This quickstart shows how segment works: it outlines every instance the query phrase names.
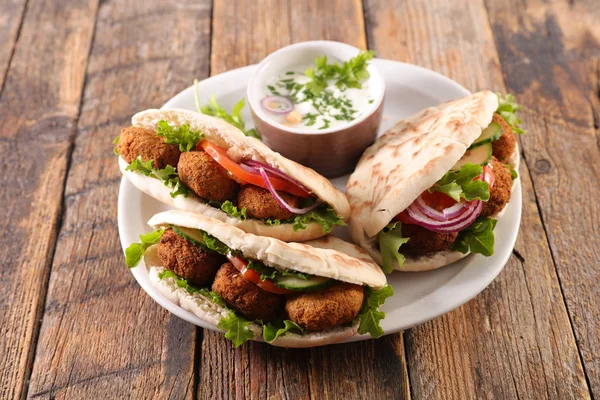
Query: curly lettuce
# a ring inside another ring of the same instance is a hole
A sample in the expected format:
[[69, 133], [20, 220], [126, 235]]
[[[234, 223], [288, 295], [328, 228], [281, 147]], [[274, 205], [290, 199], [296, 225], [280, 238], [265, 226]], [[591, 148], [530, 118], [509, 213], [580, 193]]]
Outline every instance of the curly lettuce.
[[465, 229], [459, 232], [458, 236], [452, 246], [452, 250], [458, 251], [464, 254], [468, 253], [468, 252], [481, 254], [485, 256], [491, 256], [494, 252], [494, 235], [493, 231], [498, 220], [484, 217], [479, 217], [475, 222]]
[[303, 215], [298, 215], [290, 221], [293, 223], [293, 229], [295, 232], [306, 229], [307, 225], [312, 222], [316, 222], [321, 225], [322, 231], [325, 234], [329, 233], [333, 229], [334, 225], [346, 226], [347, 225], [341, 217], [336, 214], [332, 207], [328, 206], [321, 206]]
[[180, 181], [176, 169], [169, 165], [162, 169], [157, 169], [153, 167], [153, 159], [143, 163], [141, 156], [133, 160], [126, 168], [127, 171], [137, 172], [142, 174], [148, 176], [161, 180], [165, 186], [171, 189], [170, 195], [174, 198], [179, 195], [183, 195], [184, 197], [188, 197], [190, 193], [189, 189]]
[[379, 247], [382, 256], [383, 264], [382, 269], [384, 273], [388, 274], [393, 271], [394, 260], [398, 263], [399, 268], [403, 267], [405, 260], [405, 256], [400, 251], [400, 247], [409, 241], [409, 238], [403, 237], [401, 228], [402, 228], [401, 222], [392, 222], [385, 227], [378, 235]]
[[392, 287], [388, 285], [378, 290], [368, 287], [364, 287], [365, 295], [363, 305], [358, 315], [360, 321], [358, 331], [359, 334], [364, 334], [369, 333], [374, 338], [380, 338], [384, 333], [383, 329], [380, 325], [380, 321], [385, 317], [385, 313], [379, 310], [379, 307], [384, 304], [385, 300], [394, 294]]
[[522, 120], [516, 116], [516, 112], [520, 110], [521, 106], [517, 104], [513, 95], [508, 94], [503, 98], [500, 93], [496, 93], [498, 100], [498, 107], [496, 111], [507, 123], [515, 133], [520, 134], [525, 134], [527, 131], [519, 127], [522, 123]]
[[157, 135], [165, 138], [164, 143], [178, 145], [181, 152], [185, 152], [194, 150], [199, 141], [203, 139], [204, 135], [200, 132], [191, 130], [189, 124], [184, 124], [178, 127], [171, 127], [168, 122], [164, 120], [160, 120], [157, 125]]
[[461, 167], [460, 171], [449, 171], [433, 186], [427, 190], [431, 193], [435, 191], [444, 193], [458, 202], [462, 199], [469, 201], [476, 199], [484, 201], [488, 201], [490, 196], [489, 187], [488, 183], [482, 180], [473, 180], [482, 174], [483, 170], [482, 166], [477, 164], [467, 163]]
[[159, 229], [144, 235], [145, 234], [139, 235], [140, 243], [133, 243], [125, 249], [126, 260], [126, 264], [129, 268], [133, 268], [137, 266], [141, 260], [147, 248], [159, 242], [165, 230], [166, 229]]
[[269, 323], [263, 326], [263, 336], [266, 343], [272, 343], [274, 340], [290, 331], [295, 331], [298, 333], [303, 333], [304, 329], [292, 321], [290, 320], [279, 321], [281, 322]]
[[229, 215], [236, 218], [240, 219], [241, 221], [245, 221], [247, 218], [247, 210], [244, 206], [240, 211], [231, 201], [228, 200], [221, 204], [220, 209], [225, 212]]

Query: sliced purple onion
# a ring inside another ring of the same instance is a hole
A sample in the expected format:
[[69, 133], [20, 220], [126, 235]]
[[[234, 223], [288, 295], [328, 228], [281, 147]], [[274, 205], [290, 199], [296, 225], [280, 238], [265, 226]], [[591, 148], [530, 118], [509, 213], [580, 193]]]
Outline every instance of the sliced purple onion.
[[286, 97], [273, 95], [264, 97], [261, 101], [261, 106], [267, 111], [277, 114], [286, 114], [292, 111], [294, 106], [292, 101]]
[[297, 208], [290, 205], [285, 202], [285, 201], [278, 193], [274, 188], [271, 183], [269, 177], [267, 173], [263, 167], [259, 167], [258, 170], [264, 181], [269, 191], [281, 206], [283, 207], [291, 213], [303, 215], [313, 210], [318, 207], [321, 203], [318, 198], [311, 206], [304, 208]]
[[244, 163], [256, 169], [254, 170], [258, 173], [258, 168], [262, 168], [270, 174], [272, 174], [289, 182], [301, 188], [308, 193], [311, 193], [311, 190], [301, 183], [283, 172], [275, 168], [261, 162], [253, 160], [249, 160]]
[[483, 202], [480, 200], [475, 200], [466, 204], [468, 204], [468, 210], [458, 216], [457, 218], [445, 221], [438, 221], [428, 216], [417, 207], [415, 203], [411, 204], [406, 210], [409, 217], [414, 223], [434, 232], [447, 233], [459, 231], [464, 229], [474, 222], [481, 212], [483, 207]]
[[462, 201], [457, 203], [452, 206], [440, 211], [426, 204], [420, 195], [415, 201], [417, 207], [426, 215], [434, 219], [443, 222], [455, 218], [465, 211], [468, 203]]

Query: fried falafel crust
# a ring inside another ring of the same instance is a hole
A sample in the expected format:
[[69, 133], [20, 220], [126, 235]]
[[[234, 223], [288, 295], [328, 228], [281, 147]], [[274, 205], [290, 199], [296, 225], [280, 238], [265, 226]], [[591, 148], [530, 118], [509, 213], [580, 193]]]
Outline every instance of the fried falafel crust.
[[265, 291], [243, 277], [239, 271], [230, 263], [225, 263], [218, 271], [212, 286], [212, 290], [218, 294], [229, 307], [237, 311], [245, 317], [252, 320], [257, 319], [267, 322], [272, 321], [282, 316], [285, 299], [283, 296]]
[[[254, 185], [244, 185], [238, 195], [238, 208], [246, 208], [248, 217], [258, 219], [272, 219], [287, 220], [292, 218], [296, 215], [283, 208], [268, 190]], [[280, 196], [290, 205], [294, 207], [299, 207], [302, 200], [301, 198], [284, 192], [279, 192]]]
[[415, 257], [431, 253], [449, 250], [456, 239], [458, 235], [458, 232], [445, 233], [434, 232], [418, 225], [410, 224], [402, 224], [402, 233], [404, 237], [408, 237], [409, 241], [407, 243], [403, 244], [401, 250], [404, 255]]
[[492, 157], [491, 165], [494, 176], [494, 183], [490, 190], [490, 197], [488, 201], [484, 203], [481, 216], [488, 217], [498, 214], [506, 205], [510, 200], [512, 188], [512, 180], [510, 170], [505, 164], [499, 161], [496, 157]]
[[235, 199], [236, 194], [239, 189], [239, 184], [231, 178], [226, 170], [204, 151], [190, 151], [182, 154], [177, 165], [179, 179], [199, 197], [208, 201], [215, 201], [222, 202]]
[[500, 125], [502, 129], [502, 134], [500, 138], [492, 142], [492, 146], [493, 154], [497, 159], [507, 164], [516, 147], [516, 137], [512, 129], [504, 119], [503, 117], [496, 113], [494, 113], [492, 120]]
[[141, 155], [143, 162], [153, 160], [153, 168], [162, 169], [169, 165], [176, 167], [178, 163], [181, 153], [177, 145], [169, 144], [164, 143], [164, 138], [157, 135], [154, 131], [147, 129], [135, 127], [129, 127], [121, 130], [121, 132], [117, 148], [120, 156], [129, 164]]
[[164, 267], [185, 279], [191, 284], [201, 286], [203, 286], [211, 282], [224, 259], [222, 256], [216, 253], [209, 253], [180, 236], [171, 229], [167, 229], [162, 236], [157, 249], [158, 256], [161, 260]]
[[291, 320], [309, 331], [317, 331], [326, 330], [342, 324], [351, 322], [358, 314], [362, 306], [364, 299], [364, 291], [362, 286], [340, 282], [332, 286], [318, 291], [289, 296], [286, 302], [285, 308]]

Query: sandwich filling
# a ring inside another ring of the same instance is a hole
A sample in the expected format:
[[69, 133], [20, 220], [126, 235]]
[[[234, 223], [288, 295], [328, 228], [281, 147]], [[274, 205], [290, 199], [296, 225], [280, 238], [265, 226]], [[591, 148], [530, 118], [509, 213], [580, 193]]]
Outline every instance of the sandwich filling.
[[493, 230], [497, 222], [495, 218], [504, 208], [511, 198], [512, 182], [518, 175], [508, 163], [516, 148], [516, 140], [515, 133], [526, 133], [520, 128], [521, 120], [514, 115], [519, 108], [511, 94], [502, 99], [499, 95], [499, 105], [490, 124], [451, 170], [447, 173], [435, 184], [425, 191], [378, 234], [378, 242], [383, 261], [383, 272], [391, 273], [396, 261], [401, 269], [407, 256], [415, 258], [445, 251], [457, 251], [465, 254], [469, 252], [491, 256], [494, 251], [494, 237]]
[[228, 316], [220, 320], [217, 327], [225, 331], [225, 336], [233, 341], [236, 347], [253, 338], [255, 333], [248, 327], [252, 322], [262, 327], [263, 340], [270, 343], [289, 332], [300, 335], [312, 332], [324, 332], [338, 327], [349, 326], [358, 323], [358, 332], [362, 334], [370, 333], [372, 337], [379, 337], [384, 334], [379, 322], [386, 316], [378, 309], [393, 292], [389, 285], [377, 290], [324, 277], [307, 274], [287, 269], [268, 266], [259, 260], [245, 258], [241, 252], [230, 248], [218, 239], [204, 231], [171, 225], [140, 237], [140, 243], [134, 243], [126, 249], [126, 264], [131, 268], [137, 266], [146, 250], [153, 245], [157, 245], [157, 254], [164, 268], [159, 274], [159, 279], [174, 279], [177, 285], [192, 294], [200, 294], [229, 311]]
[[306, 186], [276, 168], [255, 160], [234, 160], [228, 156], [227, 150], [205, 139], [201, 132], [191, 130], [188, 124], [176, 127], [163, 120], [158, 123], [156, 131], [137, 127], [124, 128], [114, 142], [117, 146], [114, 151], [129, 164], [125, 170], [142, 174], [162, 181], [164, 185], [171, 189], [171, 197], [182, 196], [187, 197], [191, 195], [211, 206], [219, 209], [233, 217], [243, 221], [249, 218], [259, 220], [268, 225], [292, 224], [294, 232], [304, 230], [309, 223], [315, 222], [320, 224], [324, 234], [329, 233], [335, 225], [346, 225], [343, 218], [339, 217], [331, 206], [317, 198]]

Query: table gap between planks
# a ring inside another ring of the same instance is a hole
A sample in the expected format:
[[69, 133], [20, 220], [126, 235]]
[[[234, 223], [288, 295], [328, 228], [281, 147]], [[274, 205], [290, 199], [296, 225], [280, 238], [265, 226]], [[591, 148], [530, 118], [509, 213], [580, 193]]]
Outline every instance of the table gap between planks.
[[[1, 201], [6, 215], [1, 243], [4, 253], [1, 273], [0, 398], [7, 398], [416, 398], [600, 398], [600, 233], [598, 229], [600, 160], [600, 11], [594, 1], [489, 0], [485, 1], [352, 0], [248, 1], [46, 1], [9, 0], [0, 3], [0, 144], [3, 154]], [[169, 314], [147, 297], [124, 266], [116, 225], [116, 202], [120, 177], [110, 142], [136, 111], [156, 107], [198, 79], [257, 62], [273, 50], [294, 42], [313, 39], [336, 40], [375, 50], [378, 56], [417, 64], [438, 71], [474, 91], [486, 88], [515, 94], [524, 107], [523, 117], [528, 133], [522, 139], [523, 222], [514, 253], [504, 271], [481, 295], [453, 312], [421, 326], [376, 340], [304, 350], [286, 350], [251, 342], [236, 350], [218, 333], [203, 331]]]

